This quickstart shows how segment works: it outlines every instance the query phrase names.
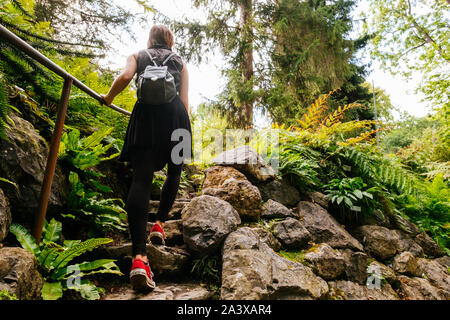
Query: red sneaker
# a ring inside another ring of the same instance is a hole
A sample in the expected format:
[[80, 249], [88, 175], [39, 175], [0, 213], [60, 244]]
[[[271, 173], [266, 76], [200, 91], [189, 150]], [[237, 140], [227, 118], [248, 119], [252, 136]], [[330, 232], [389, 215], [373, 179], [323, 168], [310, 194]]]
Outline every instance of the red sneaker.
[[165, 237], [164, 232], [160, 225], [156, 223], [155, 223], [152, 228], [150, 232], [150, 241], [154, 244], [161, 245], [165, 245]]
[[134, 290], [153, 290], [156, 285], [152, 278], [154, 276], [150, 269], [149, 264], [145, 262], [140, 259], [135, 259], [132, 266], [130, 273], [130, 281], [132, 285]]

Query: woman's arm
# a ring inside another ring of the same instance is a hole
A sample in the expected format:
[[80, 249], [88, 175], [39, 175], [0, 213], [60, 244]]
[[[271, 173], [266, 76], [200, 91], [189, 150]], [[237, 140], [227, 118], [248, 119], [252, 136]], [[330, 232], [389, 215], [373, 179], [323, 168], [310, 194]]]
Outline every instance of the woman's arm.
[[186, 64], [183, 61], [183, 68], [181, 74], [180, 93], [179, 91], [180, 98], [185, 106], [187, 112], [188, 112], [190, 118], [190, 111], [188, 101], [188, 100], [189, 78]]
[[117, 95], [126, 88], [133, 78], [137, 70], [137, 62], [136, 53], [127, 58], [126, 66], [120, 75], [116, 78], [111, 87], [109, 91], [106, 95], [101, 95], [106, 104], [109, 106]]

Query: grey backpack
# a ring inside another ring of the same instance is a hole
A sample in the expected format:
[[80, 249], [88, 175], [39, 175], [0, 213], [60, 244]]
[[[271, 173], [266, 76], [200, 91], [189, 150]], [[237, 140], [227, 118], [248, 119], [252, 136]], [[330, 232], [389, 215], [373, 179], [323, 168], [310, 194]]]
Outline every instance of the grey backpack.
[[148, 50], [145, 50], [149, 57], [153, 65], [148, 65], [145, 69], [139, 76], [137, 84], [137, 94], [139, 102], [145, 104], [156, 105], [169, 103], [177, 96], [177, 91], [174, 78], [168, 70], [166, 64], [176, 53], [171, 53], [164, 61], [161, 66], [157, 65]]

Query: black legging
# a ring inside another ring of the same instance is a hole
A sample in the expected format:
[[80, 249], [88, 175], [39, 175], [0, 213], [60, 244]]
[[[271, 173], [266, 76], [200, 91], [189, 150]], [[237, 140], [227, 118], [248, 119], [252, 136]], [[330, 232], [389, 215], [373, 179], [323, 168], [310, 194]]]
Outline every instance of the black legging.
[[[130, 161], [133, 169], [133, 177], [131, 186], [129, 191], [125, 209], [128, 214], [128, 221], [133, 250], [133, 255], [141, 254], [146, 256], [146, 229], [148, 218], [149, 203], [155, 166], [151, 150], [136, 153], [138, 156], [132, 156]], [[167, 218], [170, 210], [175, 200], [180, 182], [182, 168], [182, 164], [176, 165], [169, 161], [168, 164], [167, 175], [161, 191], [160, 202], [157, 214], [157, 220], [164, 222]]]

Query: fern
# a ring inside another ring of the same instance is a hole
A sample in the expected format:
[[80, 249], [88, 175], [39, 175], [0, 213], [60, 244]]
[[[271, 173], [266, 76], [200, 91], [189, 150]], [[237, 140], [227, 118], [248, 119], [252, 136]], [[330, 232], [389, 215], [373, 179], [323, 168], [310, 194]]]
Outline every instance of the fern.
[[112, 242], [112, 240], [107, 238], [97, 238], [95, 239], [89, 239], [70, 248], [66, 250], [58, 256], [55, 260], [52, 265], [53, 268], [58, 269], [64, 267], [74, 258], [86, 252], [94, 249], [104, 244]]

